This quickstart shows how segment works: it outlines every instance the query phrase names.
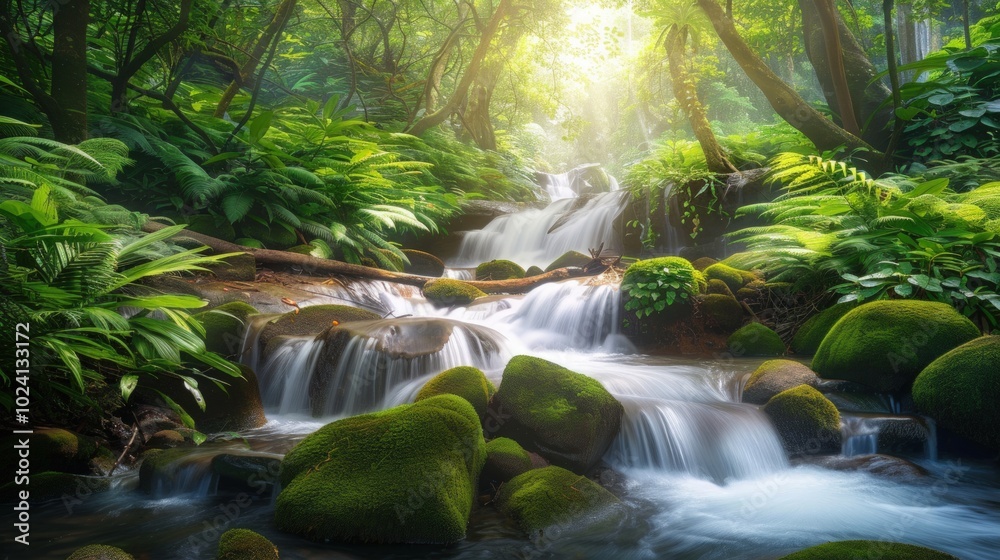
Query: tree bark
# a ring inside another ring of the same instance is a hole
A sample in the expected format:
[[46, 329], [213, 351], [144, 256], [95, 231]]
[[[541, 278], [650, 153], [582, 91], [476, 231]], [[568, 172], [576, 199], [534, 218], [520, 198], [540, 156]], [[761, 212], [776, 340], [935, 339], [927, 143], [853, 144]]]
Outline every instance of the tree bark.
[[[902, 104], [895, 46], [892, 15], [894, 8], [895, 0], [883, 0], [883, 21], [885, 28], [885, 37], [887, 61], [887, 71], [890, 79], [893, 114], [900, 108]], [[899, 141], [903, 128], [903, 121], [895, 116], [893, 130], [886, 151], [886, 159], [891, 160]]]
[[[246, 247], [195, 232], [185, 230], [178, 233], [177, 236], [187, 237], [205, 245], [217, 253], [245, 253], [251, 255], [259, 265], [282, 267], [296, 267], [307, 271], [311, 274], [332, 274], [392, 282], [421, 287], [435, 278], [404, 273], [395, 272], [300, 254], [281, 251]], [[551, 282], [597, 275], [580, 268], [562, 268], [532, 277], [498, 281], [464, 281], [489, 294], [513, 294], [524, 293], [538, 286]], [[142, 230], [151, 234], [168, 226], [148, 220]]]
[[839, 26], [840, 18], [833, 0], [813, 0], [813, 4], [819, 16], [824, 40], [825, 51], [829, 65], [830, 80], [835, 96], [840, 118], [842, 125], [848, 132], [857, 136], [861, 136], [861, 127], [855, 112], [851, 89], [848, 85], [844, 63], [843, 48], [841, 43]]
[[226, 113], [230, 105], [242, 86], [251, 79], [267, 49], [273, 40], [277, 40], [276, 35], [281, 33], [294, 11], [297, 0], [282, 0], [275, 13], [270, 23], [258, 39], [248, 59], [244, 64], [237, 79], [232, 81], [224, 92], [215, 111], [214, 116], [221, 119]]
[[779, 78], [749, 46], [739, 34], [732, 20], [726, 17], [724, 10], [715, 0], [697, 0], [700, 7], [705, 11], [717, 33], [731, 54], [747, 75], [758, 87], [767, 98], [770, 104], [781, 117], [811, 140], [819, 150], [832, 150], [842, 146], [852, 150], [877, 151], [870, 144], [839, 127], [812, 107], [791, 87]]
[[448, 116], [462, 103], [467, 99], [471, 87], [478, 75], [485, 59], [489, 52], [493, 39], [496, 34], [500, 24], [509, 14], [513, 7], [513, 0], [501, 0], [483, 31], [478, 45], [468, 66], [463, 74], [458, 86], [449, 99], [442, 107], [432, 113], [427, 114], [411, 126], [407, 132], [412, 135], [419, 136], [428, 130], [443, 123]]
[[[844, 64], [838, 66], [843, 69], [851, 98], [856, 122], [863, 128], [862, 139], [880, 149], [884, 149], [889, 141], [887, 127], [892, 116], [882, 103], [892, 94], [879, 77], [879, 71], [870, 60], [865, 50], [836, 9], [834, 15], [839, 32], [840, 54]], [[840, 107], [840, 102], [834, 81], [835, 66], [827, 52], [827, 42], [824, 33], [825, 27], [813, 0], [799, 0], [802, 15], [803, 35], [806, 53], [814, 69], [828, 103], [832, 107]]]
[[734, 173], [738, 171], [728, 159], [713, 132], [704, 107], [698, 97], [694, 81], [687, 70], [685, 59], [687, 36], [686, 32], [674, 26], [668, 33], [665, 46], [666, 46], [669, 70], [674, 95], [685, 114], [704, 153], [709, 171], [720, 174]]
[[54, 37], [52, 63], [51, 96], [54, 106], [48, 114], [55, 138], [60, 141], [70, 144], [75, 144], [87, 139], [87, 29], [90, 5], [89, 0], [69, 0], [62, 4], [56, 4], [53, 19], [53, 27]]

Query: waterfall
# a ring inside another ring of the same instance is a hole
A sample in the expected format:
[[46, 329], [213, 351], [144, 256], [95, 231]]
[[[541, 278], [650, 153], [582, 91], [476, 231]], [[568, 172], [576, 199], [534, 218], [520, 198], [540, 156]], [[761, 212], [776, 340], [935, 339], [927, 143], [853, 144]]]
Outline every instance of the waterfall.
[[426, 377], [457, 366], [473, 366], [483, 370], [501, 370], [511, 355], [506, 349], [507, 342], [501, 334], [485, 327], [445, 319], [411, 318], [348, 323], [328, 334], [326, 340], [301, 337], [289, 337], [281, 341], [258, 373], [265, 408], [268, 412], [282, 414], [311, 414], [315, 416], [349, 416], [382, 409], [392, 404], [389, 396], [414, 379]]
[[481, 230], [467, 232], [463, 238], [455, 262], [449, 264], [454, 267], [470, 267], [494, 259], [509, 259], [525, 267], [533, 265], [544, 267], [566, 252], [573, 250], [585, 253], [601, 245], [613, 249], [621, 244], [614, 232], [614, 220], [623, 210], [628, 201], [628, 193], [619, 191], [600, 194], [588, 199], [580, 198], [569, 198], [558, 200], [541, 210], [533, 209], [498, 217]]
[[625, 415], [620, 434], [608, 455], [612, 464], [621, 467], [643, 468], [686, 473], [720, 483], [732, 480], [763, 476], [787, 467], [785, 453], [767, 418], [753, 406], [725, 402], [704, 403], [630, 397], [620, 399], [625, 407]]
[[573, 190], [570, 177], [567, 172], [562, 174], [545, 174], [546, 180], [545, 184], [543, 188], [551, 201], [578, 197], [577, 192]]
[[878, 429], [864, 418], [844, 416], [843, 420], [842, 435], [842, 455], [847, 456], [868, 455], [878, 453]]

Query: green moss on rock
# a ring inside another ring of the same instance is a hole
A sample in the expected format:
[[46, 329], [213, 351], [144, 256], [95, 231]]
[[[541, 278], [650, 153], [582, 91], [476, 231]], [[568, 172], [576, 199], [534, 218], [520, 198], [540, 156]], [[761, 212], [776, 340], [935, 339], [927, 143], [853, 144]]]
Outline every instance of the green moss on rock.
[[287, 454], [282, 463], [281, 477], [283, 489], [276, 501], [275, 520], [279, 529], [315, 540], [355, 541], [378, 543], [450, 543], [464, 538], [480, 471], [485, 460], [485, 444], [478, 414], [467, 401], [454, 395], [438, 395], [413, 404], [336, 421], [309, 435]]
[[478, 298], [487, 296], [486, 294], [474, 286], [458, 280], [442, 278], [425, 283], [423, 290], [424, 296], [434, 305], [440, 307], [464, 306], [470, 304]]
[[705, 271], [709, 267], [719, 262], [718, 260], [708, 257], [700, 257], [691, 262], [694, 268], [699, 271]]
[[809, 368], [801, 363], [789, 360], [768, 360], [759, 366], [751, 375], [744, 388], [742, 398], [743, 402], [761, 405], [765, 404], [774, 396], [783, 391], [802, 385], [814, 386], [820, 381], [815, 373]]
[[745, 285], [756, 278], [752, 273], [745, 272], [721, 263], [716, 263], [706, 268], [704, 272], [708, 280], [722, 280], [730, 289], [732, 293], [736, 292]]
[[717, 294], [731, 297], [735, 296], [726, 283], [718, 279], [707, 280], [706, 294]]
[[532, 265], [527, 269], [525, 273], [525, 277], [532, 277], [540, 275], [546, 272], [539, 267]]
[[912, 388], [913, 398], [918, 410], [934, 418], [940, 426], [993, 450], [1000, 450], [1000, 381], [1000, 336], [984, 336], [951, 350], [931, 363], [917, 377]]
[[530, 534], [536, 533], [554, 525], [576, 523], [583, 518], [593, 516], [603, 510], [613, 511], [620, 502], [614, 495], [587, 478], [556, 466], [531, 470], [514, 478], [502, 487], [496, 499], [499, 509], [514, 521], [521, 529]]
[[[653, 307], [658, 310], [663, 311], [656, 304], [673, 305], [690, 303], [701, 291], [697, 279], [698, 273], [687, 260], [680, 257], [662, 257], [638, 261], [629, 266], [623, 277], [622, 285], [629, 293], [626, 309], [633, 310], [631, 303], [635, 301], [634, 297], [639, 297], [639, 313], [646, 307]], [[664, 295], [669, 291], [675, 292], [673, 303], [667, 304]], [[655, 292], [657, 299], [652, 299]]]
[[783, 557], [779, 560], [841, 560], [864, 559], [893, 560], [958, 560], [958, 558], [949, 554], [927, 548], [906, 544], [865, 540], [824, 543]]
[[268, 539], [253, 531], [246, 529], [239, 528], [226, 531], [219, 540], [217, 560], [279, 560], [278, 549]]
[[475, 275], [476, 280], [503, 280], [524, 278], [525, 274], [525, 270], [518, 264], [508, 260], [493, 260], [481, 264], [476, 268]]
[[894, 392], [908, 389], [919, 372], [934, 360], [950, 350], [979, 336], [980, 332], [973, 323], [946, 304], [926, 301], [893, 300], [866, 303], [848, 312], [831, 329], [820, 345], [812, 362], [812, 367], [822, 378], [854, 381], [884, 392]]
[[814, 355], [822, 341], [836, 323], [846, 314], [858, 305], [854, 302], [840, 303], [828, 308], [809, 318], [797, 331], [791, 343], [791, 350], [797, 354], [806, 355]]
[[545, 268], [545, 272], [550, 272], [557, 269], [569, 267], [582, 267], [589, 263], [592, 259], [589, 255], [586, 255], [577, 251], [568, 251], [553, 261]]
[[486, 442], [486, 462], [482, 474], [482, 480], [489, 482], [505, 482], [531, 469], [533, 464], [530, 455], [515, 441], [509, 438], [499, 437]]
[[793, 456], [818, 454], [839, 451], [841, 443], [840, 415], [834, 404], [816, 389], [807, 385], [800, 385], [794, 388], [783, 391], [774, 396], [761, 409], [767, 414], [775, 426], [785, 448], [788, 453]]
[[771, 357], [784, 355], [786, 349], [783, 341], [773, 330], [760, 323], [751, 323], [744, 326], [731, 335], [727, 341], [728, 350], [734, 357]]
[[[33, 503], [67, 499], [72, 500], [84, 498], [110, 489], [111, 479], [105, 476], [85, 476], [61, 472], [45, 471], [31, 474], [30, 498]], [[20, 485], [16, 485], [13, 479], [0, 487], [0, 501], [7, 503], [13, 502], [20, 491], [25, 489]]]
[[699, 309], [709, 328], [718, 332], [731, 333], [735, 331], [744, 323], [744, 310], [742, 306], [734, 297], [717, 294], [709, 294], [699, 298]]
[[135, 560], [132, 556], [121, 549], [116, 547], [105, 545], [88, 545], [74, 551], [66, 560]]
[[511, 438], [556, 464], [578, 472], [586, 472], [598, 462], [618, 434], [623, 413], [623, 406], [596, 380], [542, 359], [522, 355], [512, 358], [505, 369], [500, 387], [491, 404], [502, 414], [509, 416], [500, 427], [497, 435]]
[[242, 341], [248, 318], [259, 312], [252, 306], [239, 300], [221, 305], [213, 309], [195, 314], [193, 318], [199, 321], [206, 331], [205, 340], [208, 350], [230, 357], [238, 354], [241, 350]]
[[442, 372], [434, 377], [425, 384], [416, 396], [416, 402], [435, 396], [443, 394], [450, 394], [459, 396], [468, 401], [475, 409], [481, 419], [485, 416], [490, 398], [497, 391], [493, 385], [478, 368], [467, 366], [460, 366]]
[[445, 265], [443, 261], [434, 255], [421, 251], [406, 249], [401, 252], [407, 257], [408, 263], [404, 263], [403, 271], [408, 273], [437, 278], [443, 276], [445, 269]]

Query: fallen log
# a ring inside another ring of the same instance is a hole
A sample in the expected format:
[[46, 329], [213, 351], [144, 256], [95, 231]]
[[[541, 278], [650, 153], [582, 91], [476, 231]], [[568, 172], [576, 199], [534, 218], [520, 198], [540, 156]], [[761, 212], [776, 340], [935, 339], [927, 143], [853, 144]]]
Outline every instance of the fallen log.
[[[434, 279], [430, 277], [390, 271], [328, 259], [323, 259], [301, 254], [277, 250], [261, 249], [244, 246], [192, 231], [184, 230], [176, 234], [194, 240], [208, 247], [218, 253], [245, 253], [251, 255], [257, 264], [263, 266], [289, 268], [297, 268], [310, 275], [338, 275], [351, 277], [394, 282], [423, 288], [424, 284]], [[563, 268], [532, 277], [495, 281], [465, 281], [488, 294], [520, 294], [546, 283], [573, 278], [594, 276], [599, 273], [579, 268]], [[169, 226], [148, 220], [142, 230], [149, 233], [158, 231]]]

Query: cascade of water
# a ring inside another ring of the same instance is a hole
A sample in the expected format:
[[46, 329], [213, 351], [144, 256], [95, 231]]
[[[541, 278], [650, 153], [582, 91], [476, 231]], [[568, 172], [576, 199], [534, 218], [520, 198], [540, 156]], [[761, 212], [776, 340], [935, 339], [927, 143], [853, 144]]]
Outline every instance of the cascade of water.
[[863, 417], [844, 416], [842, 428], [842, 456], [853, 456], [874, 454], [878, 452], [878, 439], [879, 431], [877, 427]]
[[199, 452], [194, 452], [179, 458], [172, 463], [154, 471], [149, 475], [150, 479], [144, 484], [154, 499], [160, 499], [185, 494], [203, 498], [215, 494], [218, 486], [218, 476], [212, 472], [212, 459], [214, 454]]
[[601, 347], [609, 336], [619, 333], [620, 290], [614, 285], [587, 286], [578, 282], [563, 282], [539, 286], [518, 302], [512, 304], [510, 313], [492, 318], [491, 323], [507, 323], [516, 334], [534, 348], [557, 349], [596, 349]]
[[457, 256], [450, 265], [456, 267], [469, 267], [494, 259], [508, 259], [526, 267], [533, 265], [544, 267], [567, 251], [576, 250], [584, 253], [603, 244], [607, 248], [613, 248], [619, 244], [614, 231], [614, 220], [622, 211], [628, 200], [628, 194], [620, 191], [595, 195], [580, 206], [582, 200], [570, 199], [558, 200], [542, 210], [533, 209], [498, 217], [481, 230], [468, 232], [463, 237]]
[[322, 342], [310, 337], [289, 337], [279, 342], [277, 347], [270, 355], [261, 368], [257, 371], [262, 401], [266, 411], [281, 414], [308, 412], [310, 405], [308, 388], [322, 348]]
[[578, 196], [572, 187], [569, 173], [561, 174], [545, 174], [546, 180], [544, 189], [551, 201], [555, 201], [568, 198], [574, 198]]
[[704, 403], [632, 397], [620, 397], [626, 411], [620, 433], [608, 456], [613, 464], [622, 467], [645, 468], [687, 473], [721, 483], [730, 480], [761, 476], [778, 470], [787, 466], [784, 450], [765, 416], [755, 407], [733, 403]]

